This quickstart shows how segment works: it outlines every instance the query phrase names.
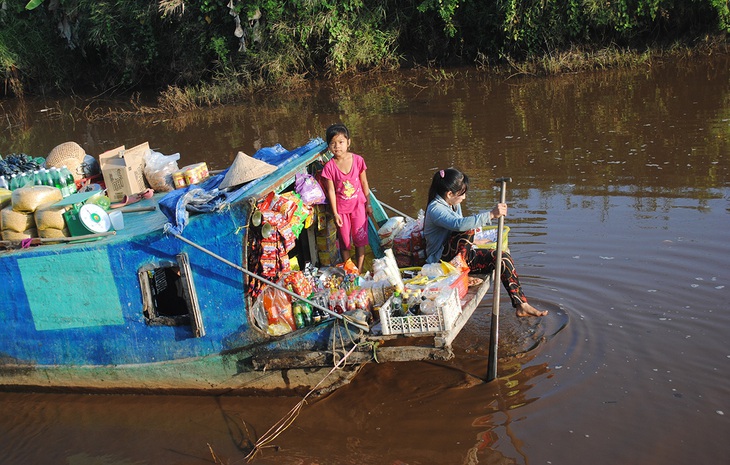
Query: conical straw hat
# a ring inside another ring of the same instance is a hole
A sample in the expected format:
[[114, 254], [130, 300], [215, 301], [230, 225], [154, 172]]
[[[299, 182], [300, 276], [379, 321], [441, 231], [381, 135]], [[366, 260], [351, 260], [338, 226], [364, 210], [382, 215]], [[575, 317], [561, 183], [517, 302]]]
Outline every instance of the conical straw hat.
[[240, 185], [247, 182], [260, 178], [269, 174], [276, 170], [276, 166], [254, 158], [249, 156], [239, 151], [232, 165], [229, 169], [219, 187], [221, 189]]

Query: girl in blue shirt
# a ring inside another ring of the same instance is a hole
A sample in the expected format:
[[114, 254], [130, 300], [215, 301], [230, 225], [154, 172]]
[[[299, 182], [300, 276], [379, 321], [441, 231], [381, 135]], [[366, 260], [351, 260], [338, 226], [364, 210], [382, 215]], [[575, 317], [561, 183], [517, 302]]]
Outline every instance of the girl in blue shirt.
[[[424, 235], [426, 242], [427, 263], [436, 263], [442, 260], [447, 262], [453, 259], [457, 254], [461, 254], [469, 266], [471, 272], [489, 274], [494, 270], [496, 250], [473, 247], [473, 230], [484, 225], [491, 224], [491, 220], [507, 214], [507, 204], [497, 204], [491, 212], [480, 213], [466, 217], [462, 215], [461, 204], [468, 190], [469, 180], [467, 176], [455, 168], [435, 172], [429, 192], [424, 224]], [[508, 293], [518, 317], [547, 315], [547, 311], [539, 311], [529, 304], [522, 290], [513, 260], [509, 253], [503, 251], [501, 280]]]

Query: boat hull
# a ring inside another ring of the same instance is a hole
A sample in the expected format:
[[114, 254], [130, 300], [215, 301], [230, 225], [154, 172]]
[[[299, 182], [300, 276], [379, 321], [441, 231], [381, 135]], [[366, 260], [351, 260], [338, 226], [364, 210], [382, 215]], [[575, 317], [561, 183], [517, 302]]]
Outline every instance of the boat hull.
[[[174, 234], [168, 232], [181, 213], [169, 213], [166, 200], [191, 194], [192, 188], [139, 200], [136, 213], [124, 213], [124, 229], [105, 237], [0, 251], [0, 321], [4, 322], [0, 342], [0, 390], [168, 393], [281, 393], [328, 392], [351, 380], [364, 363], [452, 358], [451, 344], [488, 289], [490, 280], [470, 290], [462, 304], [463, 310], [451, 329], [432, 333], [379, 336], [333, 319], [283, 335], [270, 335], [258, 321], [253, 300], [247, 295], [249, 231], [254, 204], [270, 193], [293, 189], [296, 173], [312, 172], [315, 164], [321, 163], [326, 145], [320, 138], [291, 151], [281, 151], [277, 171], [243, 186], [219, 209], [183, 217], [184, 227]], [[372, 194], [376, 215], [368, 230], [374, 255], [382, 255], [376, 225], [387, 218]], [[314, 232], [309, 227], [298, 240], [305, 256], [316, 257]]]

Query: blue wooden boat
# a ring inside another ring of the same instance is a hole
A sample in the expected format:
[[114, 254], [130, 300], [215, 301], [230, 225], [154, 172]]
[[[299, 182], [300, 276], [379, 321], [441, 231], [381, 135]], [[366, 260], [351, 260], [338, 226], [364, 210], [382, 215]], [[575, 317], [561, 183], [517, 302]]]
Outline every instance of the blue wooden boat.
[[[247, 269], [247, 247], [253, 205], [269, 193], [292, 190], [296, 173], [310, 172], [314, 163], [321, 163], [326, 144], [318, 138], [301, 147], [279, 155], [276, 171], [227, 194], [213, 211], [189, 214], [184, 229], [177, 233], [160, 207], [171, 194], [180, 195], [183, 190], [157, 194], [136, 204], [136, 210], [124, 214], [125, 227], [115, 233], [86, 240], [69, 240], [32, 247], [0, 250], [0, 320], [3, 326], [0, 342], [0, 390], [178, 393], [254, 393], [327, 392], [349, 381], [364, 363], [452, 358], [451, 343], [488, 290], [490, 279], [471, 289], [462, 303], [463, 310], [450, 330], [382, 336], [369, 328], [336, 318], [280, 336], [273, 336], [258, 327], [251, 313], [252, 302], [245, 291], [251, 277]], [[305, 258], [316, 257], [312, 236], [305, 231], [299, 237], [296, 248]], [[371, 247], [376, 256], [382, 255], [375, 224], [370, 223]], [[378, 224], [388, 216], [372, 195]], [[205, 180], [201, 187], [219, 184], [223, 173]]]

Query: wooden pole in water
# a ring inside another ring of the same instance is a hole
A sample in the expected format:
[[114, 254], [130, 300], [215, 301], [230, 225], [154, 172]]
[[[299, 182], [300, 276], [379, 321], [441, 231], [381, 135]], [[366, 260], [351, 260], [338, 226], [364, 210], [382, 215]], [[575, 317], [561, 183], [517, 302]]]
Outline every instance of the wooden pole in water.
[[[500, 298], [503, 239], [504, 216], [500, 216], [498, 220], [498, 224], [496, 250], [493, 285], [493, 302], [491, 319], [490, 338], [487, 373], [486, 381], [489, 382], [496, 378], [498, 353], [499, 312]], [[506, 184], [513, 181], [508, 177], [503, 177], [495, 180], [495, 183], [501, 184], [501, 196], [500, 203], [506, 203]]]

